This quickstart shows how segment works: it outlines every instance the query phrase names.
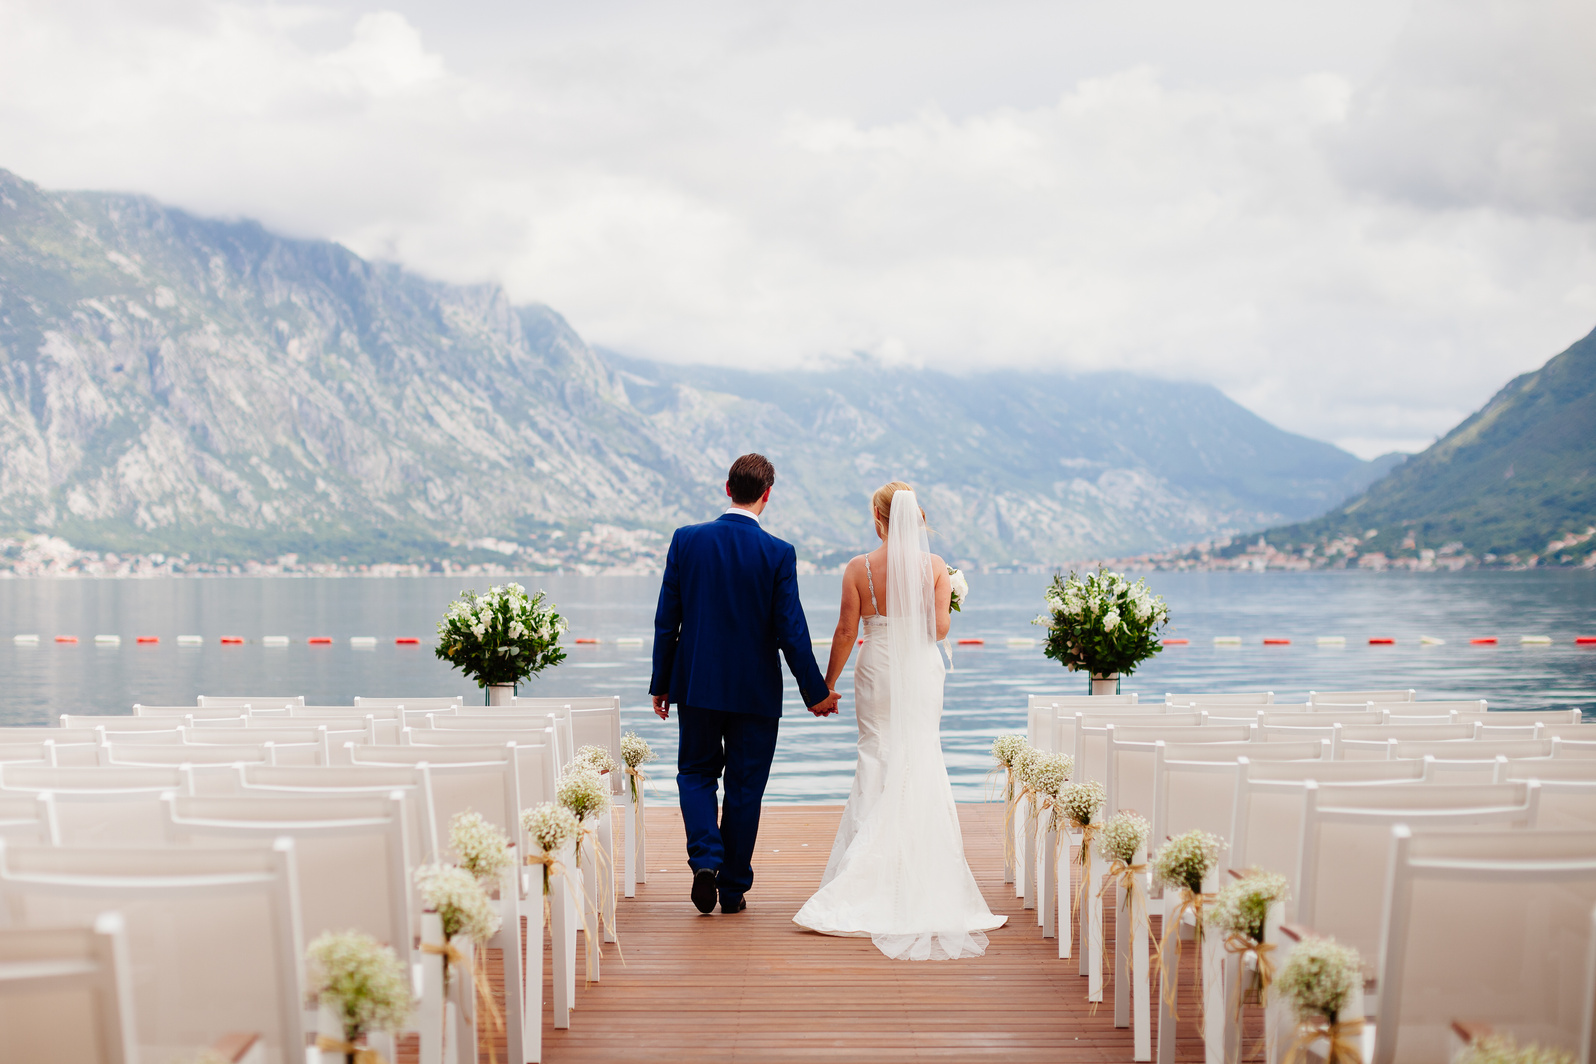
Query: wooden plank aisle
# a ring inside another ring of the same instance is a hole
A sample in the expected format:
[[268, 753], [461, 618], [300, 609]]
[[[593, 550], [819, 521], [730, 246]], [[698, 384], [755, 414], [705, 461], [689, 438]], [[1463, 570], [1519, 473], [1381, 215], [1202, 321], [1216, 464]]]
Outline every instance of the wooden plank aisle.
[[[700, 1062], [921, 1061], [1130, 1061], [1131, 1031], [1113, 1028], [1112, 992], [1094, 1015], [1075, 962], [1058, 959], [1056, 941], [1042, 939], [1034, 911], [1026, 912], [1002, 880], [1001, 805], [960, 805], [968, 858], [992, 911], [1010, 916], [1008, 926], [992, 933], [985, 957], [952, 963], [888, 961], [868, 940], [830, 938], [803, 931], [790, 918], [819, 884], [842, 807], [774, 806], [764, 812], [748, 911], [732, 916], [702, 916], [691, 906], [681, 816], [674, 808], [649, 808], [650, 880], [620, 904], [618, 920], [626, 964], [607, 946], [600, 983], [579, 987], [570, 1030], [543, 1029], [547, 1064], [594, 1061]], [[1183, 1024], [1178, 1059], [1202, 1059], [1193, 1024]], [[1192, 1006], [1189, 949], [1182, 995], [1183, 1016]]]

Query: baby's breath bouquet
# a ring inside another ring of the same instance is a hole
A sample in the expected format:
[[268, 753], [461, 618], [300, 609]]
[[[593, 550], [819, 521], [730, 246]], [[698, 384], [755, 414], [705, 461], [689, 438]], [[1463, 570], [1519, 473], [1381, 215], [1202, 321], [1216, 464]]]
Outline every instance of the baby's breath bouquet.
[[992, 746], [992, 754], [997, 765], [1005, 771], [1005, 786], [1004, 797], [1005, 801], [1012, 801], [1014, 797], [1014, 775], [1013, 771], [1015, 759], [1030, 745], [1023, 735], [1016, 734], [1004, 734], [994, 739]]
[[566, 767], [565, 771], [569, 772], [576, 768], [585, 768], [596, 774], [605, 775], [619, 768], [607, 748], [596, 745], [585, 745], [578, 749], [574, 758]]
[[1299, 1026], [1292, 1057], [1322, 1037], [1327, 1040], [1326, 1064], [1354, 1064], [1362, 1060], [1354, 1036], [1362, 1027], [1362, 1016], [1342, 1017], [1353, 990], [1362, 978], [1361, 959], [1358, 951], [1329, 939], [1305, 938], [1296, 946], [1276, 977], [1274, 987], [1281, 999], [1294, 1009]]
[[628, 731], [622, 735], [621, 748], [622, 759], [625, 765], [633, 802], [641, 801], [642, 796], [640, 785], [648, 779], [641, 770], [642, 766], [655, 760], [657, 757], [644, 737], [633, 731]]
[[486, 594], [463, 590], [461, 597], [451, 604], [437, 629], [439, 641], [434, 653], [483, 687], [517, 684], [564, 660], [567, 652], [558, 643], [568, 624], [540, 592], [531, 596], [519, 583], [491, 587]]
[[[556, 800], [573, 813], [580, 825], [589, 818], [606, 814], [611, 805], [608, 785], [604, 778], [584, 764], [573, 762], [559, 779], [556, 789]], [[577, 853], [580, 857], [582, 841], [587, 829], [580, 829], [577, 839]]]
[[546, 895], [549, 891], [551, 878], [556, 873], [554, 856], [569, 842], [577, 838], [581, 829], [575, 814], [565, 806], [552, 802], [545, 802], [522, 811], [522, 827], [541, 853], [536, 856], [528, 854], [528, 861], [543, 865], [543, 888]]
[[502, 831], [476, 812], [468, 810], [452, 816], [450, 826], [450, 845], [459, 859], [460, 866], [472, 874], [488, 888], [497, 885], [502, 872], [514, 863], [508, 840]]
[[466, 869], [451, 865], [433, 864], [419, 867], [415, 874], [424, 905], [438, 913], [446, 940], [464, 934], [480, 945], [499, 931], [501, 919], [478, 880]]
[[1067, 578], [1058, 573], [1044, 594], [1050, 612], [1034, 619], [1033, 624], [1048, 626], [1044, 653], [1073, 671], [1084, 669], [1094, 677], [1130, 674], [1145, 660], [1162, 651], [1157, 633], [1168, 621], [1168, 610], [1162, 599], [1152, 594], [1142, 578], [1132, 583], [1123, 576], [1104, 568], [1081, 577], [1072, 570]]
[[1093, 821], [1101, 811], [1106, 801], [1106, 791], [1101, 781], [1087, 780], [1069, 784], [1061, 789], [1054, 807], [1060, 822], [1082, 830], [1091, 826]]
[[1237, 1001], [1238, 1010], [1242, 1004], [1261, 1004], [1273, 980], [1273, 967], [1267, 955], [1275, 946], [1265, 942], [1265, 923], [1271, 903], [1284, 900], [1288, 892], [1288, 883], [1284, 876], [1254, 869], [1242, 878], [1232, 881], [1219, 891], [1206, 910], [1206, 919], [1210, 927], [1222, 936], [1227, 952], [1242, 954], [1253, 953], [1255, 960], [1253, 974], [1246, 989]]
[[1219, 854], [1225, 845], [1223, 840], [1205, 831], [1193, 830], [1170, 839], [1157, 852], [1152, 863], [1156, 883], [1185, 890], [1194, 895], [1200, 894], [1204, 878], [1216, 867]]
[[322, 933], [306, 947], [308, 998], [312, 1004], [329, 1008], [342, 1024], [345, 1045], [329, 1044], [330, 1039], [318, 1038], [318, 1049], [350, 1055], [356, 1052], [354, 1041], [375, 1031], [395, 1031], [403, 1027], [413, 1007], [411, 983], [407, 966], [399, 960], [393, 949], [358, 931]]
[[1134, 861], [1137, 852], [1146, 842], [1151, 828], [1146, 819], [1131, 811], [1121, 811], [1108, 819], [1098, 832], [1098, 844], [1100, 853], [1111, 861], [1117, 861], [1128, 866]]
[[1573, 1053], [1560, 1049], [1532, 1043], [1521, 1045], [1510, 1035], [1487, 1035], [1472, 1042], [1456, 1060], [1458, 1064], [1575, 1064], [1576, 1057]]

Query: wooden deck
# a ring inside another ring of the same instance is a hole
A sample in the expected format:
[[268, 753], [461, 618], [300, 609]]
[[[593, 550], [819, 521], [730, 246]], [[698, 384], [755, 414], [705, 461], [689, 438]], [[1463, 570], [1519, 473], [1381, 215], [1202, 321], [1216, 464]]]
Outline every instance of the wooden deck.
[[[748, 910], [733, 916], [700, 916], [690, 902], [683, 827], [678, 809], [648, 809], [650, 868], [634, 899], [622, 899], [617, 917], [626, 964], [607, 946], [601, 982], [579, 987], [570, 1030], [543, 1029], [547, 1064], [612, 1061], [779, 1064], [820, 1061], [982, 1061], [1131, 1061], [1131, 1032], [1113, 1027], [1112, 988], [1094, 1015], [1075, 962], [1058, 959], [1056, 941], [1042, 939], [1034, 910], [1026, 913], [1002, 879], [1000, 805], [961, 805], [968, 860], [993, 912], [1009, 915], [1009, 925], [992, 933], [985, 957], [957, 962], [893, 962], [882, 956], [868, 940], [828, 938], [799, 929], [790, 919], [819, 883], [842, 807], [776, 805], [764, 812]], [[1194, 1023], [1183, 1023], [1178, 1060], [1202, 1059]], [[1188, 973], [1182, 977], [1183, 1016], [1194, 1005]]]

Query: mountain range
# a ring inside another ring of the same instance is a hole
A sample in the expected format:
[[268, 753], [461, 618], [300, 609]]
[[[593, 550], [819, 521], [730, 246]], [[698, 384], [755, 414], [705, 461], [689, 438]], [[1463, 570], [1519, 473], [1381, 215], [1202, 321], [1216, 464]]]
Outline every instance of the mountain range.
[[647, 535], [719, 512], [725, 468], [739, 452], [762, 450], [779, 468], [769, 525], [816, 562], [854, 551], [868, 537], [867, 493], [892, 477], [915, 483], [951, 557], [982, 564], [1035, 564], [1145, 549], [1314, 517], [1367, 487], [1396, 460], [1368, 461], [1268, 424], [1208, 385], [1108, 374], [999, 371], [960, 376], [860, 359], [777, 373], [655, 363], [592, 348], [550, 307], [514, 304], [498, 286], [442, 284], [325, 241], [283, 238], [250, 221], [208, 220], [133, 194], [48, 191], [0, 169], [0, 533], [46, 532], [97, 550], [190, 552], [199, 557], [301, 557], [407, 561], [488, 551], [538, 565], [559, 564], [559, 544], [596, 529]]
[[1290, 547], [1356, 539], [1359, 551], [1394, 558], [1445, 548], [1462, 549], [1488, 562], [1596, 564], [1596, 363], [1596, 330], [1534, 371], [1515, 377], [1481, 408], [1423, 452], [1409, 459], [1359, 495], [1315, 520], [1269, 530], [1264, 537], [1271, 546]]

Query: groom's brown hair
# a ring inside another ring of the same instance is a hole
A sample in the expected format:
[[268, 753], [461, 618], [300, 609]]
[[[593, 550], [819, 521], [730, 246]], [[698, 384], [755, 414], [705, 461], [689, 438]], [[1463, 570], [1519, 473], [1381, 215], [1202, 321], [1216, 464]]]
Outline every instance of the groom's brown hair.
[[737, 458], [729, 469], [727, 480], [727, 488], [732, 501], [739, 505], [748, 505], [758, 501], [773, 484], [775, 479], [775, 468], [762, 454], [750, 453]]

